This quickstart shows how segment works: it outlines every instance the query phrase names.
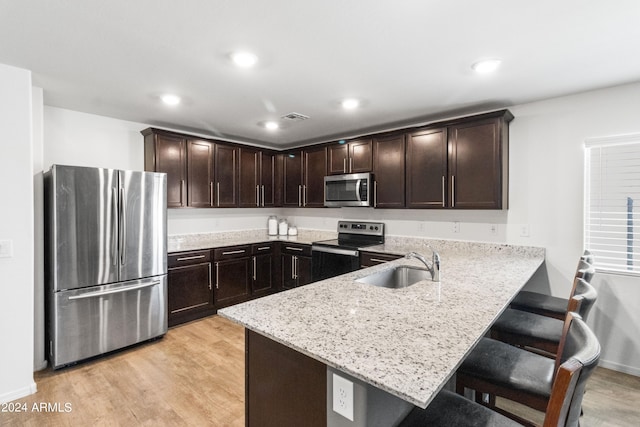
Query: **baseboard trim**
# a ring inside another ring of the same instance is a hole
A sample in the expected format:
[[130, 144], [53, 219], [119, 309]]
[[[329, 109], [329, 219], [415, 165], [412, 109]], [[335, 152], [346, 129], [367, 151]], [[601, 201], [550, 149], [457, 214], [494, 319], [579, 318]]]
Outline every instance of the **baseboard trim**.
[[35, 382], [33, 382], [27, 386], [7, 393], [0, 395], [0, 403], [5, 403], [36, 393], [37, 389], [37, 386]]
[[640, 377], [640, 368], [626, 365], [615, 362], [600, 359], [599, 366], [605, 368], [632, 375]]

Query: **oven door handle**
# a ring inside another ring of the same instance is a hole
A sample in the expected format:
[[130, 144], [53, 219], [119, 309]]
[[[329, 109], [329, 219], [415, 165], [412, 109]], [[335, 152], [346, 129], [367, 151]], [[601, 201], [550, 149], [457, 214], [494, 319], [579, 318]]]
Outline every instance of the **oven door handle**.
[[357, 250], [353, 250], [338, 248], [320, 246], [316, 246], [312, 245], [312, 251], [322, 252], [334, 254], [351, 256], [355, 257], [359, 256], [359, 251]]

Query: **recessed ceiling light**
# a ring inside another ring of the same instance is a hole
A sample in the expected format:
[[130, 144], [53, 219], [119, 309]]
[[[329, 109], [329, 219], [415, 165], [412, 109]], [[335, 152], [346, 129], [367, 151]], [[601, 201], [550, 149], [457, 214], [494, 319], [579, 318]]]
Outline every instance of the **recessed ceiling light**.
[[496, 58], [488, 59], [482, 60], [477, 62], [472, 65], [472, 69], [478, 73], [489, 73], [495, 71], [500, 65], [502, 61]]
[[171, 94], [166, 94], [161, 96], [161, 100], [167, 105], [173, 106], [177, 105], [181, 102], [181, 98], [179, 96]]
[[360, 106], [360, 101], [356, 99], [344, 99], [341, 104], [344, 109], [351, 110], [356, 108]]
[[269, 130], [275, 130], [279, 128], [279, 124], [276, 122], [272, 121], [268, 121], [264, 123], [264, 127]]
[[235, 52], [230, 55], [232, 60], [236, 66], [243, 68], [249, 68], [255, 65], [258, 61], [258, 57], [253, 53], [244, 51]]

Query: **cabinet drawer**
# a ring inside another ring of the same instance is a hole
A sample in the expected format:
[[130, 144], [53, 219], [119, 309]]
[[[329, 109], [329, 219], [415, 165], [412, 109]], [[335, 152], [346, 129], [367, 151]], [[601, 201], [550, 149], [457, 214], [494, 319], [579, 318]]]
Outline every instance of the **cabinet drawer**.
[[281, 253], [302, 256], [311, 256], [311, 245], [292, 243], [282, 242]]
[[270, 254], [273, 252], [274, 244], [272, 243], [264, 243], [260, 244], [253, 244], [251, 247], [251, 252], [253, 255], [257, 255]]
[[371, 252], [360, 252], [360, 264], [362, 268], [376, 265], [395, 260], [403, 257], [402, 255], [390, 254]]
[[195, 264], [202, 263], [211, 262], [211, 250], [201, 250], [199, 251], [193, 251], [176, 253], [172, 253], [168, 255], [168, 266], [169, 268]]
[[230, 259], [238, 258], [247, 257], [251, 254], [251, 245], [242, 245], [240, 246], [233, 246], [214, 249], [214, 258], [216, 261]]

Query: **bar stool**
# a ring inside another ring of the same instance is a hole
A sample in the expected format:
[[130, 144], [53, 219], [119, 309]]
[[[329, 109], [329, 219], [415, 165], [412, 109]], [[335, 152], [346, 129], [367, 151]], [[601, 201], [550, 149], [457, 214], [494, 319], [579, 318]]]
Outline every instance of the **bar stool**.
[[[600, 348], [597, 340], [587, 325], [577, 314], [569, 312], [564, 323], [562, 339], [555, 360], [490, 338], [482, 338], [457, 371], [456, 376], [456, 389], [459, 394], [464, 394], [464, 388], [476, 390], [476, 402], [483, 403], [481, 398], [483, 393], [490, 394], [488, 405], [492, 407], [495, 403], [495, 396], [500, 396], [544, 412], [549, 403], [553, 383], [560, 365], [588, 348], [595, 353], [595, 347]], [[580, 407], [573, 407], [568, 416], [577, 421], [580, 414]], [[584, 390], [584, 386], [579, 391], [581, 397]]]
[[[508, 308], [496, 321], [491, 329], [491, 337], [497, 340], [555, 357], [562, 337], [563, 327], [564, 322], [558, 319], [516, 309]], [[585, 322], [597, 296], [597, 291], [582, 278], [575, 278], [574, 285], [575, 294], [569, 301], [568, 311], [578, 313]]]
[[[572, 288], [568, 298], [555, 297], [550, 295], [527, 291], [520, 291], [510, 304], [510, 308], [534, 313], [558, 319], [564, 321], [567, 312], [569, 299], [575, 294], [575, 279]], [[592, 255], [585, 251], [589, 255], [583, 255], [580, 260], [574, 278], [581, 278], [587, 282], [590, 283], [595, 273], [595, 268], [584, 259], [589, 259], [593, 261]]]

